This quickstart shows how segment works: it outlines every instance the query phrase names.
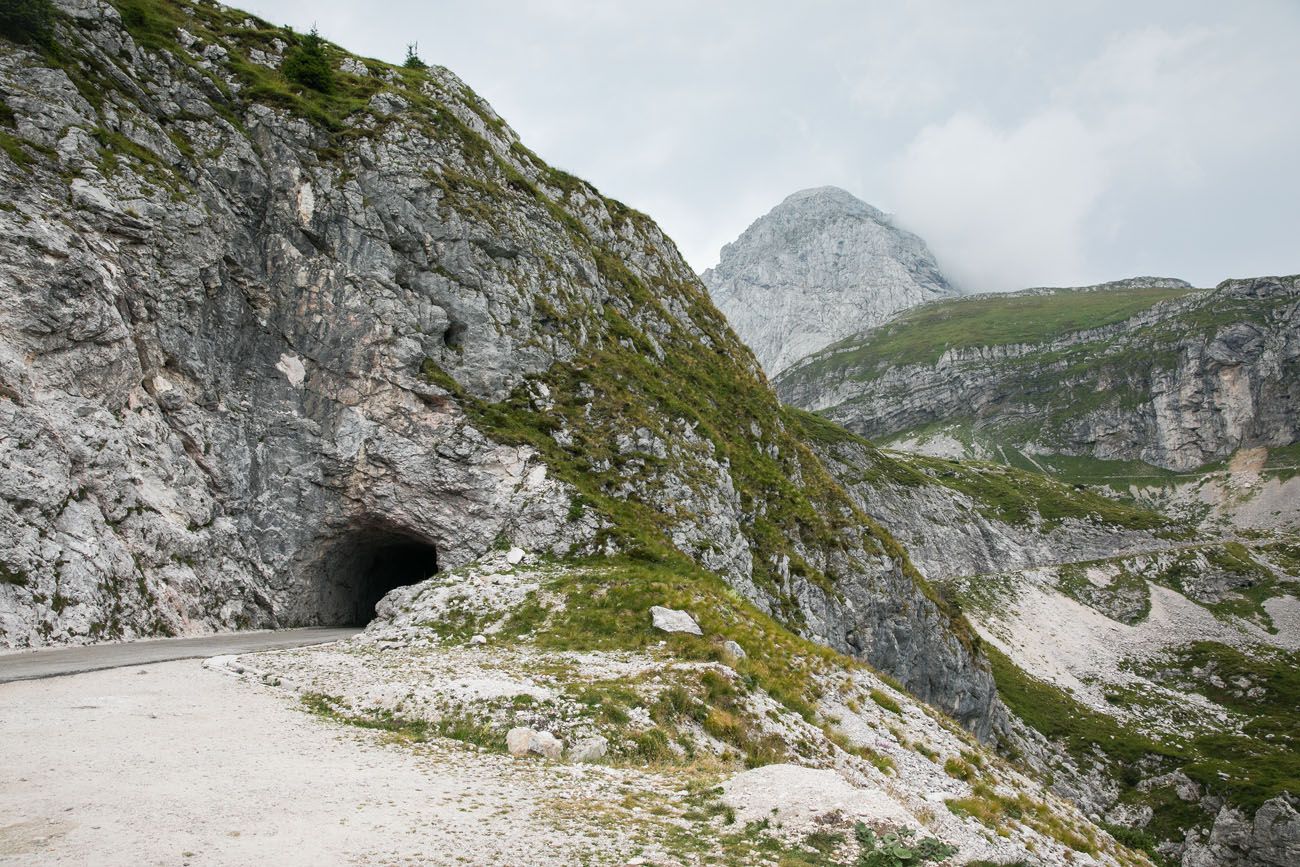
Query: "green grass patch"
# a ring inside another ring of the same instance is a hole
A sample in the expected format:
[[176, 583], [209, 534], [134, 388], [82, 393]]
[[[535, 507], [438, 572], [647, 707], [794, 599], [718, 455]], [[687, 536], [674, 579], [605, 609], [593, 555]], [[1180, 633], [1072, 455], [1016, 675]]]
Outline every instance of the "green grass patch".
[[888, 367], [915, 364], [934, 364], [947, 350], [1029, 343], [1047, 343], [1073, 333], [1123, 322], [1159, 303], [1185, 296], [1197, 290], [1185, 288], [1133, 287], [1117, 289], [985, 296], [936, 302], [913, 309], [869, 333], [866, 338], [850, 338], [818, 353], [810, 364], [800, 366], [786, 375], [790, 379], [814, 378], [832, 369], [849, 370], [860, 378], [869, 378]]
[[[598, 559], [581, 563], [546, 580], [540, 591], [512, 613], [498, 633], [502, 639], [526, 640], [549, 650], [645, 650], [665, 641], [668, 651], [679, 658], [726, 662], [722, 641], [732, 639], [747, 647], [762, 647], [763, 654], [752, 654], [734, 664], [744, 684], [760, 687], [784, 706], [811, 721], [816, 720], [815, 703], [821, 695], [812, 675], [837, 667], [862, 665], [825, 647], [802, 639], [751, 605], [718, 577], [686, 562], [676, 566], [652, 562]], [[661, 632], [652, 628], [649, 608], [656, 605], [685, 610], [696, 618], [706, 636]], [[708, 677], [701, 684], [711, 706], [729, 710], [728, 686]], [[566, 600], [561, 608], [541, 604], [540, 598], [554, 594]], [[720, 717], [713, 722], [721, 726], [726, 720]]]
[[872, 689], [869, 694], [872, 701], [882, 708], [890, 712], [898, 715], [902, 715], [902, 710], [896, 700], [881, 690], [877, 689]]
[[54, 38], [54, 25], [56, 12], [51, 0], [0, 0], [0, 35], [14, 42], [40, 46], [50, 45]]
[[409, 743], [423, 743], [434, 737], [448, 738], [494, 752], [505, 752], [505, 733], [497, 731], [486, 722], [470, 714], [450, 714], [432, 722], [421, 719], [403, 718], [389, 711], [366, 713], [354, 713], [342, 708], [340, 698], [320, 693], [303, 693], [300, 700], [305, 709], [318, 716], [352, 726], [385, 732], [397, 740]]
[[949, 799], [945, 803], [954, 815], [971, 818], [999, 832], [1006, 832], [1013, 823], [1023, 824], [1052, 838], [1074, 850], [1094, 855], [1098, 853], [1098, 843], [1095, 831], [1091, 825], [1071, 822], [1059, 815], [1046, 804], [1019, 792], [1012, 796], [998, 793], [992, 785], [977, 782], [973, 787], [971, 796]]

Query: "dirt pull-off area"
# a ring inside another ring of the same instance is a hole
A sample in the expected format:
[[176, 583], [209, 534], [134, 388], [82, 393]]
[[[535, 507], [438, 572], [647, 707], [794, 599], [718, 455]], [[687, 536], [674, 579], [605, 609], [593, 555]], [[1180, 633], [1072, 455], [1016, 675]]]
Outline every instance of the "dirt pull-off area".
[[616, 833], [596, 840], [565, 832], [550, 814], [558, 786], [569, 797], [620, 798], [618, 772], [607, 768], [557, 769], [468, 751], [461, 745], [424, 744], [418, 751], [385, 743], [375, 733], [326, 723], [297, 709], [272, 689], [228, 678], [193, 660], [0, 686], [0, 864], [150, 865], [495, 864], [605, 863], [619, 844]]

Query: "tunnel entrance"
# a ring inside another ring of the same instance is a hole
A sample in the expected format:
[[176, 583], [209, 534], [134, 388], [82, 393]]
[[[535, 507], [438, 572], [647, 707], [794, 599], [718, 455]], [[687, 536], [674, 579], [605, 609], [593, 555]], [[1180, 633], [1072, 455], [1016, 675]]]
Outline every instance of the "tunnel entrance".
[[375, 605], [394, 588], [420, 582], [438, 572], [436, 548], [430, 543], [411, 534], [380, 528], [369, 528], [356, 531], [330, 547], [323, 561], [324, 574], [320, 612], [322, 621], [330, 625], [365, 626], [375, 617]]

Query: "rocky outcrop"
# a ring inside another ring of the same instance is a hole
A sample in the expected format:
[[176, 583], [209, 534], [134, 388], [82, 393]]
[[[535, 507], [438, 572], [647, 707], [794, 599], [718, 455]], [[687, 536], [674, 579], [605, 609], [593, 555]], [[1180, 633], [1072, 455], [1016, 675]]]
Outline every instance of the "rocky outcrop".
[[932, 300], [957, 294], [941, 273], [923, 240], [895, 225], [886, 215], [837, 187], [822, 187], [796, 192], [752, 224], [738, 239], [722, 248], [719, 264], [701, 275], [715, 302], [742, 340], [752, 349], [769, 376], [774, 376], [802, 357], [882, 322], [895, 312]]
[[774, 395], [685, 262], [651, 220], [538, 160], [487, 105], [446, 70], [405, 71], [326, 47], [337, 78], [331, 95], [303, 91], [277, 68], [295, 35], [211, 4], [165, 6], [123, 18], [100, 0], [61, 0], [58, 59], [0, 42], [0, 92], [7, 119], [0, 171], [8, 197], [0, 217], [0, 641], [19, 646], [248, 627], [364, 620], [388, 590], [474, 559], [503, 542], [558, 554], [625, 554], [714, 571], [756, 604], [812, 638], [870, 660], [986, 738], [1004, 726], [990, 674], [950, 613], [922, 593], [898, 544], [865, 517], [784, 424]]
[[[1019, 524], [985, 514], [985, 504], [976, 497], [944, 486], [941, 479], [932, 480], [923, 475], [902, 479], [887, 469], [891, 463], [906, 467], [905, 459], [886, 456], [864, 441], [846, 438], [835, 441], [809, 439], [831, 473], [841, 482], [865, 512], [883, 524], [907, 548], [910, 559], [928, 579], [939, 580], [1106, 558], [1132, 552], [1163, 548], [1171, 543], [1158, 538], [1150, 528], [1120, 525], [1099, 515], [1080, 515], [1049, 524], [1036, 514]], [[1079, 495], [1064, 485], [1048, 487], [1048, 495], [1063, 499]]]
[[1233, 807], [1225, 806], [1219, 811], [1207, 840], [1189, 840], [1181, 859], [1181, 867], [1286, 867], [1300, 862], [1300, 814], [1296, 809], [1297, 799], [1283, 795], [1265, 802], [1250, 819]]
[[[786, 403], [820, 412], [860, 434], [880, 442], [949, 423], [984, 442], [1038, 454], [1080, 455], [1109, 460], [1137, 460], [1178, 471], [1195, 468], [1249, 446], [1285, 446], [1300, 439], [1300, 277], [1229, 280], [1212, 291], [1194, 292], [1149, 306], [1121, 321], [1094, 327], [1057, 330], [1057, 322], [1087, 321], [1088, 315], [1070, 307], [1094, 302], [1094, 292], [1057, 291], [1049, 313], [1033, 304], [1043, 293], [963, 299], [925, 308], [924, 322], [907, 315], [854, 341], [813, 357], [783, 373], [776, 386]], [[1012, 343], [984, 337], [985, 319], [1040, 316], [1045, 340]], [[973, 324], [957, 346], [930, 345], [921, 330], [943, 319], [950, 334], [963, 318]], [[1126, 303], [1124, 286], [1103, 287], [1117, 306]], [[1162, 288], [1158, 282], [1145, 281], [1138, 289]], [[934, 360], [918, 360], [930, 351]]]

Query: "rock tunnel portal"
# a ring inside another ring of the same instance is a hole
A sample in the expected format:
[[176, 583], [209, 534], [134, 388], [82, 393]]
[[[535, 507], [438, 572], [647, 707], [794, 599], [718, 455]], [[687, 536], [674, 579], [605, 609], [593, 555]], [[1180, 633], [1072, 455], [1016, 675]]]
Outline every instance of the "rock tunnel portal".
[[376, 605], [386, 594], [395, 588], [420, 582], [438, 571], [437, 551], [433, 544], [411, 533], [378, 527], [356, 529], [331, 546], [323, 558], [319, 616], [320, 622], [330, 625], [364, 626], [374, 618]]

